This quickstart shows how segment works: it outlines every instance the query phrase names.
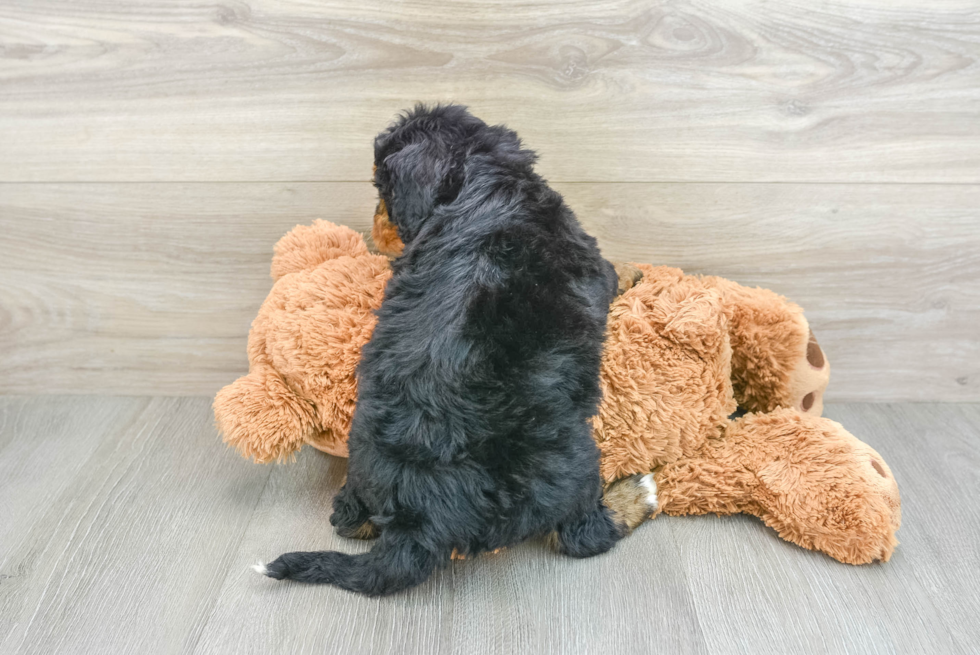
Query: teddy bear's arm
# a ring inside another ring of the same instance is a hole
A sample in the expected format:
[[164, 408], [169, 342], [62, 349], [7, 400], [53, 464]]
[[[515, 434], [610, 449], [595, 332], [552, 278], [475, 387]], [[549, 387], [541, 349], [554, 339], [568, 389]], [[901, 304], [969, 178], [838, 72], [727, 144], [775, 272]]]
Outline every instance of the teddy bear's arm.
[[312, 405], [297, 397], [277, 372], [269, 366], [253, 365], [249, 373], [219, 391], [213, 403], [216, 424], [225, 442], [235, 447], [242, 455], [260, 463], [286, 460], [317, 433], [316, 413]]

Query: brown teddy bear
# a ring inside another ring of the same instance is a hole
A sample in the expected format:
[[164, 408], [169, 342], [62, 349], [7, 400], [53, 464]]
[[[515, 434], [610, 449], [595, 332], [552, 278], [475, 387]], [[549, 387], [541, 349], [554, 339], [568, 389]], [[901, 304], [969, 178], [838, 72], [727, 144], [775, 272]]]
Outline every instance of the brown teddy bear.
[[[611, 304], [601, 377], [604, 398], [594, 422], [606, 487], [605, 502], [630, 528], [661, 512], [673, 515], [746, 513], [758, 516], [784, 539], [852, 564], [890, 559], [901, 517], [898, 486], [882, 456], [834, 422], [820, 417], [823, 393], [829, 380], [829, 365], [798, 306], [768, 290], [746, 288], [721, 278], [684, 275], [679, 269], [642, 265], [618, 265], [621, 294]], [[284, 461], [306, 443], [332, 455], [346, 456], [346, 440], [356, 400], [355, 372], [362, 346], [369, 340], [390, 272], [387, 255], [399, 255], [402, 245], [380, 205], [372, 234], [380, 254], [372, 254], [360, 235], [348, 228], [321, 221], [295, 228], [276, 244], [272, 265], [273, 288], [252, 325], [248, 345], [250, 373], [218, 392], [213, 409], [224, 440], [257, 462]]]

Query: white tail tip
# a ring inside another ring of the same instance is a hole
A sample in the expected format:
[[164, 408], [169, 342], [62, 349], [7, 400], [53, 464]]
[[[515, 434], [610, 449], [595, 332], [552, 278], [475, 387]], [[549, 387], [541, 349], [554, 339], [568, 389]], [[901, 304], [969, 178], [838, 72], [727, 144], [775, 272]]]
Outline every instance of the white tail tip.
[[256, 572], [262, 575], [267, 575], [268, 571], [264, 563], [260, 561], [255, 564], [253, 564], [251, 568]]

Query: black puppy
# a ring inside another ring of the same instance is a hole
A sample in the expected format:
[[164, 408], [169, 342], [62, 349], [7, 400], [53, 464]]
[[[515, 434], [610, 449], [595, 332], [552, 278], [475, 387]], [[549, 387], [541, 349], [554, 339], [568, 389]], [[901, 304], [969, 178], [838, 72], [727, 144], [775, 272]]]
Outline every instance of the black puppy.
[[335, 499], [331, 522], [343, 536], [381, 536], [371, 552], [353, 556], [338, 552], [288, 553], [258, 570], [273, 578], [332, 584], [369, 595], [384, 595], [417, 585], [450, 560], [452, 553], [473, 554], [514, 544], [533, 536], [555, 532], [560, 551], [578, 558], [606, 552], [625, 533], [602, 504], [598, 457], [589, 422], [600, 400], [599, 367], [608, 307], [617, 289], [616, 273], [559, 195], [532, 170], [537, 155], [523, 148], [515, 132], [500, 126], [489, 126], [458, 105], [409, 111], [375, 139], [375, 183], [406, 248], [394, 266], [372, 339], [364, 348], [358, 372], [358, 400], [350, 434], [348, 479]]

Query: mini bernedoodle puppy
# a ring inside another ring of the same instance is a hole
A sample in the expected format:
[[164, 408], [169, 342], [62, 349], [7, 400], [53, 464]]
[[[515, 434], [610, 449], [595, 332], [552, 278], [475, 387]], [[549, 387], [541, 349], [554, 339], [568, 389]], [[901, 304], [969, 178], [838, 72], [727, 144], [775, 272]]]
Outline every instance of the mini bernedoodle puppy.
[[576, 558], [607, 552], [626, 532], [601, 501], [602, 489], [590, 421], [600, 401], [599, 368], [608, 308], [617, 290], [617, 274], [560, 196], [532, 169], [537, 155], [523, 147], [516, 133], [502, 126], [489, 126], [459, 105], [414, 108], [375, 139], [375, 184], [406, 249], [394, 265], [372, 338], [364, 348], [358, 372], [358, 400], [350, 433], [348, 479], [334, 500], [332, 523], [344, 537], [379, 537], [371, 552], [353, 555], [338, 552], [288, 553], [257, 570], [273, 578], [330, 584], [372, 596], [389, 594], [421, 583], [455, 554], [471, 555], [512, 545], [534, 536], [554, 533], [560, 551]]

